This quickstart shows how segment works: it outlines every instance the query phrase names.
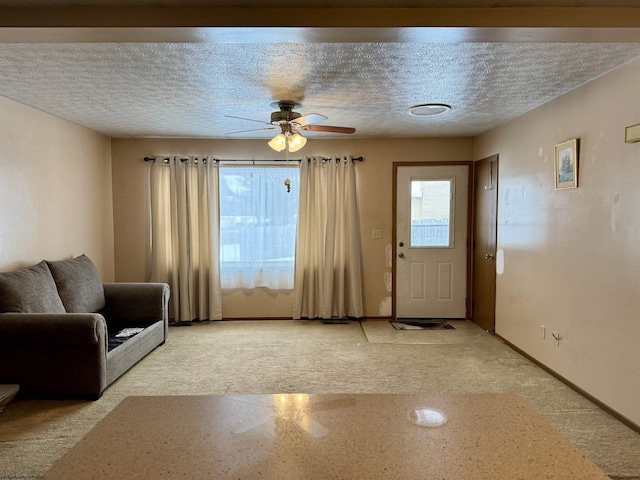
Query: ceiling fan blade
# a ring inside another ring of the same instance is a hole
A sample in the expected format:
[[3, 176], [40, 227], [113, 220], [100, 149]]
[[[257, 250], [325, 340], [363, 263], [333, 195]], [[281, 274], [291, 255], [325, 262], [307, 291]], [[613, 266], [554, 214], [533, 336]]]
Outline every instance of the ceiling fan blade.
[[271, 126], [273, 127], [269, 127], [254, 129], [245, 130], [230, 132], [225, 133], [225, 135], [229, 135], [241, 133], [257, 131], [261, 131], [274, 130], [280, 128], [276, 126]]
[[328, 126], [322, 125], [304, 125], [299, 128], [306, 131], [312, 131], [329, 132], [336, 133], [351, 134], [355, 133], [356, 129], [351, 127]]
[[307, 125], [317, 123], [326, 120], [328, 117], [319, 114], [311, 113], [312, 114], [305, 115], [292, 120], [292, 122], [301, 125]]
[[271, 123], [262, 121], [260, 120], [251, 119], [243, 117], [233, 116], [229, 115], [225, 115], [225, 117], [229, 118], [233, 118], [238, 119], [250, 121], [257, 122], [262, 124], [271, 125]]

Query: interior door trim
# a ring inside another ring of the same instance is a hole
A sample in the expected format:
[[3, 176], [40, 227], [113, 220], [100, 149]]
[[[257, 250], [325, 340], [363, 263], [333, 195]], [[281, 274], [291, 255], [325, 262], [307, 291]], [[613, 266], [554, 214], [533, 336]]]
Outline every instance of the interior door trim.
[[392, 276], [391, 296], [392, 302], [391, 315], [394, 320], [396, 317], [396, 288], [397, 232], [397, 183], [398, 167], [414, 167], [461, 166], [467, 166], [468, 170], [468, 184], [467, 186], [468, 192], [466, 258], [467, 265], [466, 272], [465, 320], [471, 320], [472, 310], [471, 312], [472, 280], [472, 247], [473, 196], [474, 172], [473, 161], [452, 161], [450, 162], [393, 162], [392, 193]]

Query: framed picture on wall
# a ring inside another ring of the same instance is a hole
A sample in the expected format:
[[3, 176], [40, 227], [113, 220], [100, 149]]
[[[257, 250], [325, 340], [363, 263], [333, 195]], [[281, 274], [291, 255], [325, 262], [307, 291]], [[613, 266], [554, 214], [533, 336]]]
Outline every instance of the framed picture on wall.
[[571, 139], [562, 143], [555, 145], [555, 186], [556, 190], [574, 188], [578, 188], [578, 139]]

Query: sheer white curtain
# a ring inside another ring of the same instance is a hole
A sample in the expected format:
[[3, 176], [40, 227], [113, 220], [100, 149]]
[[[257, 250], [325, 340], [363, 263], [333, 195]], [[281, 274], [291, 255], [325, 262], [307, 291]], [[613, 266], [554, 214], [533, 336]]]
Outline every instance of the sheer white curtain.
[[296, 190], [298, 183], [298, 164], [292, 167], [268, 165], [220, 166], [221, 265], [220, 269], [222, 289], [252, 289], [262, 287], [275, 290], [291, 290], [293, 286], [295, 244], [296, 240], [296, 225], [298, 213], [298, 193], [289, 192], [284, 182], [287, 178]]
[[150, 168], [151, 257], [151, 281], [168, 283], [171, 289], [170, 304], [170, 316], [174, 321], [185, 322], [195, 320], [222, 319], [219, 265], [219, 220], [218, 193], [219, 183], [217, 162], [209, 158], [190, 158], [171, 157], [167, 163], [163, 157], [156, 157]]
[[361, 244], [355, 170], [351, 157], [324, 160], [319, 157], [302, 160], [300, 171], [300, 202], [295, 264], [295, 280], [293, 306], [293, 314], [295, 319], [304, 318], [361, 317], [363, 313], [362, 291]]

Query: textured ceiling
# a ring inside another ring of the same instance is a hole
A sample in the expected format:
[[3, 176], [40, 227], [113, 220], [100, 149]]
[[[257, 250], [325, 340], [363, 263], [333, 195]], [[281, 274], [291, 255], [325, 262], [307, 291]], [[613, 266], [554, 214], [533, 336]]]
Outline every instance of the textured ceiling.
[[[325, 124], [357, 128], [356, 137], [474, 136], [516, 117], [640, 55], [640, 43], [542, 43], [394, 41], [375, 43], [326, 43], [325, 39], [308, 43], [270, 38], [253, 43], [249, 37], [225, 41], [187, 43], [0, 43], [0, 95], [113, 137], [146, 136], [227, 138], [226, 133], [262, 127], [259, 123], [226, 117], [230, 115], [268, 122], [274, 100], [295, 100], [302, 104], [300, 114], [318, 113], [329, 117]], [[306, 0], [304, 6], [370, 6], [448, 7], [521, 6], [637, 6], [639, 0], [558, 0], [548, 1], [432, 0], [360, 1]], [[63, 0], [0, 0], [0, 6], [55, 6], [196, 5], [243, 6], [242, 2], [227, 0], [88, 0], [71, 2]], [[451, 104], [451, 113], [433, 118], [416, 118], [407, 113], [408, 106], [430, 102]], [[246, 0], [245, 6], [278, 6], [286, 3], [279, 0]], [[234, 138], [267, 138], [274, 134], [260, 130], [236, 134]], [[308, 131], [309, 138], [331, 135]]]
[[[356, 136], [416, 136], [475, 135], [515, 117], [640, 54], [640, 44], [502, 44], [496, 43], [434, 44], [135, 44], [0, 44], [0, 94], [78, 124], [112, 136], [161, 136], [224, 137], [227, 132], [262, 127], [256, 123], [224, 117], [230, 115], [269, 121], [270, 103], [278, 98], [302, 102], [301, 114], [320, 113], [330, 118], [325, 124], [356, 127]], [[417, 118], [406, 114], [408, 106], [428, 102], [450, 103], [451, 113], [433, 118]], [[261, 131], [235, 135], [240, 138], [263, 138], [273, 133]], [[308, 136], [324, 136], [314, 132]]]

